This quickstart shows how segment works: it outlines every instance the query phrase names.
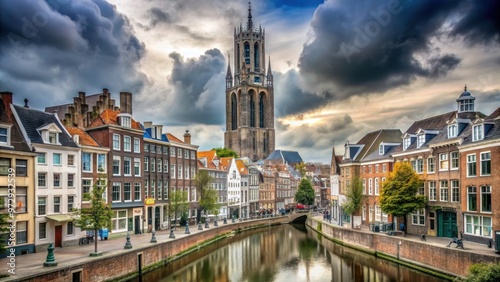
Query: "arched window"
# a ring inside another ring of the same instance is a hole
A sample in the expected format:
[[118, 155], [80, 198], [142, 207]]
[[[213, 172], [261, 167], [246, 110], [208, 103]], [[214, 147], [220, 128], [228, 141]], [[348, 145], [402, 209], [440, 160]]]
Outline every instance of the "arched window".
[[259, 45], [260, 44], [256, 43], [254, 45], [254, 65], [255, 71], [258, 71], [259, 69], [259, 64], [260, 56], [259, 49]]
[[233, 130], [237, 129], [237, 101], [236, 96], [233, 92], [231, 99], [231, 130]]
[[250, 65], [250, 46], [248, 42], [245, 42], [244, 45], [244, 53], [245, 65], [246, 63], [248, 68]]
[[264, 93], [260, 93], [259, 108], [259, 126], [260, 128], [264, 128], [265, 125], [264, 120], [264, 109]]
[[240, 46], [238, 43], [236, 47], [237, 51], [237, 57], [236, 64], [237, 62], [236, 71], [238, 72], [241, 68], [240, 64], [241, 62], [240, 50]]
[[255, 107], [254, 94], [252, 91], [250, 94], [250, 127], [255, 127]]

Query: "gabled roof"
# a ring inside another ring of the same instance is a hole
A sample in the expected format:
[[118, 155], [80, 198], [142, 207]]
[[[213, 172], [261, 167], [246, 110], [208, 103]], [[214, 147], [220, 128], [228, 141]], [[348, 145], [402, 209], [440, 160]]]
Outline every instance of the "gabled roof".
[[[104, 111], [96, 118], [89, 124], [88, 128], [92, 128], [101, 126], [106, 125], [119, 125], [118, 122], [118, 116], [121, 112], [109, 109], [107, 109]], [[133, 119], [131, 121], [131, 128], [139, 130], [143, 130], [143, 129], [138, 122]]]
[[84, 131], [83, 129], [75, 127], [66, 127], [66, 129], [71, 136], [78, 135], [79, 137], [79, 143], [82, 145], [86, 146], [101, 147], [91, 136], [91, 135]]
[[40, 133], [37, 129], [44, 126], [48, 124], [54, 123], [58, 128], [61, 132], [59, 135], [59, 142], [62, 146], [73, 147], [77, 147], [77, 144], [74, 142], [60, 122], [56, 115], [37, 110], [14, 105], [14, 108], [26, 132], [32, 143], [45, 144]]
[[185, 142], [171, 134], [172, 133], [166, 133], [166, 137], [169, 141], [170, 142], [174, 142], [179, 143], [186, 144]]
[[380, 155], [378, 150], [374, 151], [369, 155], [363, 159], [361, 160], [364, 161], [373, 161], [385, 159], [390, 158], [393, 152], [398, 148], [399, 144], [397, 145], [383, 145], [388, 148], [386, 150], [385, 148], [385, 153], [382, 155]]
[[414, 122], [405, 132], [405, 133], [412, 134], [416, 134], [416, 133], [419, 129], [432, 130], [441, 130], [447, 126], [447, 122], [448, 120], [452, 120], [455, 116], [456, 115], [456, 111], [452, 111], [454, 112], [449, 112], [444, 114], [438, 115], [420, 120]]
[[[214, 162], [214, 160], [218, 160], [215, 149], [210, 151], [198, 151], [197, 154], [197, 158], [200, 162], [201, 167], [204, 168], [214, 169], [218, 169]], [[200, 160], [202, 160], [205, 159], [206, 161], [206, 168], [202, 161]]]
[[491, 114], [485, 118], [484, 117], [484, 122], [488, 124], [490, 124], [486, 130], [486, 124], [485, 127], [484, 137], [483, 140], [479, 141], [472, 142], [472, 135], [471, 133], [472, 129], [472, 125], [470, 125], [465, 129], [470, 131], [469, 133], [462, 144], [462, 145], [466, 145], [475, 143], [479, 143], [484, 141], [495, 140], [500, 139], [500, 107], [499, 107]]
[[381, 130], [374, 131], [367, 134], [355, 144], [357, 145], [364, 145], [359, 152], [354, 160], [354, 161], [358, 161], [363, 159], [374, 152], [374, 151], [378, 151], [378, 147], [381, 142], [400, 143], [401, 141], [401, 131], [398, 129], [379, 129]]
[[27, 142], [24, 138], [21, 132], [19, 125], [15, 119], [7, 116], [7, 112], [8, 112], [5, 108], [4, 102], [2, 100], [0, 95], [0, 123], [12, 124], [10, 131], [10, 147], [3, 147], [1, 144], [0, 147], [2, 149], [12, 150], [12, 146], [16, 151], [24, 151], [31, 152], [30, 148]]
[[235, 158], [231, 157], [223, 157], [221, 158], [220, 159], [220, 168], [223, 170], [228, 171], [231, 165], [232, 161]]
[[247, 168], [242, 160], [236, 160], [236, 165], [240, 174], [243, 175], [248, 175], [249, 173], [249, 172]]
[[281, 160], [283, 164], [284, 163], [289, 164], [294, 164], [303, 162], [302, 158], [301, 157], [297, 151], [293, 151], [279, 150], [279, 149], [274, 151], [264, 160], [268, 161], [277, 160]]

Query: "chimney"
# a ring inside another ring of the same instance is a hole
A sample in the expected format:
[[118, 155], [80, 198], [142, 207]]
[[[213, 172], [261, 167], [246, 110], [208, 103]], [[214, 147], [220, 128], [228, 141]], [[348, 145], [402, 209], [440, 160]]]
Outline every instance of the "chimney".
[[29, 100], [26, 98], [24, 100], [25, 105], [24, 106], [25, 108], [29, 108], [28, 104]]
[[10, 118], [12, 115], [10, 104], [12, 104], [12, 99], [13, 93], [9, 91], [3, 91], [5, 92], [0, 92], [0, 98], [1, 98], [4, 105], [5, 110], [8, 118], [10, 121]]
[[132, 94], [129, 92], [120, 92], [120, 112], [123, 113], [127, 113], [131, 115], [132, 115]]
[[191, 144], [191, 133], [190, 135], [189, 130], [186, 130], [186, 133], [184, 135], [184, 142], [188, 144]]
[[144, 127], [147, 129], [152, 127], [152, 122], [148, 121], [149, 122], [144, 122]]

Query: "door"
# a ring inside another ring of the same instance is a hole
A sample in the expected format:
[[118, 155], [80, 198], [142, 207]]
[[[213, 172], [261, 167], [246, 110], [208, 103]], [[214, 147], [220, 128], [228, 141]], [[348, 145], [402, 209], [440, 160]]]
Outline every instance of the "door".
[[141, 216], [137, 215], [134, 217], [135, 222], [134, 227], [135, 225], [135, 234], [141, 234], [140, 223], [140, 217]]
[[62, 247], [62, 226], [55, 226], [55, 247]]
[[456, 213], [452, 212], [438, 212], [438, 237], [450, 237], [448, 238], [457, 237], [458, 235], [458, 229], [457, 224]]

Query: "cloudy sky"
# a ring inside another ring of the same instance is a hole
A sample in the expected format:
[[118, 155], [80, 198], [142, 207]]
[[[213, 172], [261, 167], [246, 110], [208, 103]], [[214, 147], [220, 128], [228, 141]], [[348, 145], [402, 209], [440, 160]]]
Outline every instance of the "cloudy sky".
[[[342, 153], [344, 141], [356, 142], [368, 132], [383, 128], [399, 128], [404, 132], [415, 120], [454, 110], [456, 106], [455, 99], [461, 94], [465, 83], [476, 98], [476, 109], [488, 115], [500, 106], [500, 19], [496, 13], [500, 10], [500, 2], [493, 0], [421, 0], [417, 1], [331, 0], [253, 0], [252, 5], [253, 21], [266, 30], [266, 53], [271, 59], [275, 81], [275, 121], [277, 148], [297, 150], [306, 161], [329, 162], [333, 144], [338, 155]], [[248, 1], [220, 0], [77, 0], [23, 0], [19, 1], [0, 1], [0, 90], [13, 90], [15, 103], [20, 104], [27, 97], [32, 108], [43, 109], [47, 106], [70, 103], [80, 90], [92, 95], [107, 87], [117, 100], [119, 91], [133, 92], [134, 116], [137, 120], [164, 124], [167, 131], [180, 136], [188, 128], [202, 151], [222, 146], [225, 127], [225, 73], [227, 66], [227, 54], [232, 51], [234, 27], [246, 22]]]

